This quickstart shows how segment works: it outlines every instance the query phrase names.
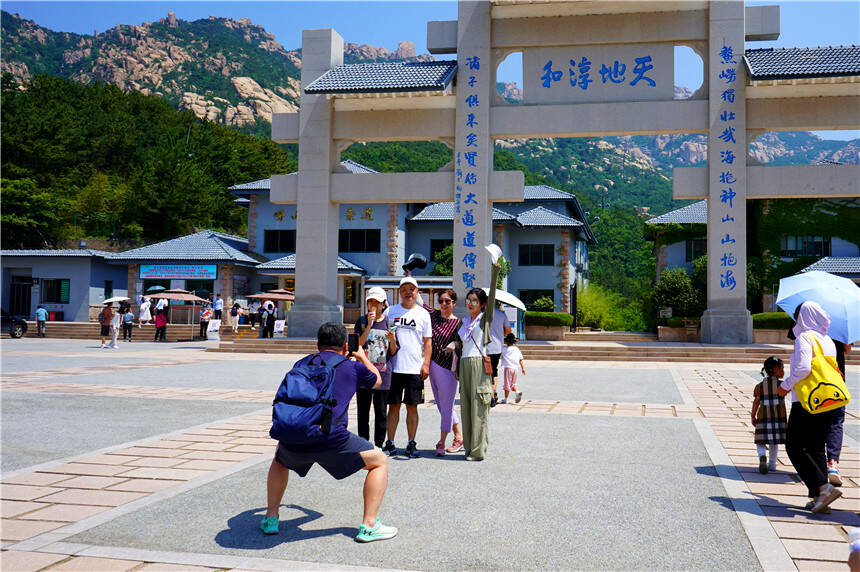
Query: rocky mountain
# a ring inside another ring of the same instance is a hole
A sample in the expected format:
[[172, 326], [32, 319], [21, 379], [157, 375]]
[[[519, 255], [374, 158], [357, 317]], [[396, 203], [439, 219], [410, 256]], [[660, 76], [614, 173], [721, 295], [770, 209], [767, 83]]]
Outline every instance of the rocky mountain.
[[[296, 111], [299, 99], [300, 50], [286, 50], [262, 26], [253, 24], [249, 19], [209, 18], [190, 22], [176, 18], [172, 12], [157, 22], [147, 22], [140, 25], [118, 25], [112, 29], [87, 35], [55, 32], [5, 11], [2, 15], [2, 71], [10, 73], [20, 81], [39, 73], [63, 77], [82, 83], [105, 82], [130, 90], [161, 96], [180, 109], [189, 109], [199, 117], [236, 127], [246, 127], [270, 122], [272, 113]], [[350, 63], [373, 61], [430, 60], [430, 55], [417, 56], [413, 42], [404, 41], [393, 51], [378, 47], [348, 43], [345, 47], [345, 62]]]
[[[296, 111], [299, 100], [300, 51], [285, 49], [262, 27], [247, 19], [209, 18], [189, 22], [177, 18], [171, 13], [157, 22], [117, 26], [109, 30], [86, 35], [55, 32], [3, 11], [0, 41], [3, 56], [0, 68], [22, 81], [40, 73], [63, 77], [82, 83], [103, 82], [161, 97], [180, 109], [191, 110], [195, 115], [265, 137], [269, 134], [272, 113]], [[650, 207], [653, 213], [668, 209], [671, 205], [671, 177], [673, 167], [705, 165], [708, 146], [704, 135], [654, 135], [604, 138], [512, 140], [497, 142], [533, 171], [569, 188], [586, 189], [602, 202], [620, 201]], [[826, 141], [810, 133], [767, 133], [751, 143], [750, 152], [760, 163], [783, 164], [812, 163], [823, 160], [847, 163], [860, 163], [860, 141]], [[403, 40], [393, 52], [380, 47], [350, 43], [345, 44], [345, 63], [406, 60], [427, 61], [433, 57], [416, 54], [414, 43]], [[510, 103], [522, 102], [522, 91], [515, 82], [498, 83], [499, 93]], [[693, 94], [689, 89], [675, 86], [675, 99], [685, 99]]]

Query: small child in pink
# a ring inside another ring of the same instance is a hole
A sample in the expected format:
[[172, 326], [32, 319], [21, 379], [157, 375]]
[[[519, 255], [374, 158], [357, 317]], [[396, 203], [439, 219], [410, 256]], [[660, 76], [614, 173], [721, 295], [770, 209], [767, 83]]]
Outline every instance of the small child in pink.
[[524, 366], [522, 352], [515, 346], [516, 338], [513, 333], [509, 333], [504, 338], [505, 346], [502, 350], [500, 364], [503, 372], [504, 386], [504, 398], [500, 403], [504, 404], [508, 402], [508, 398], [511, 391], [515, 393], [515, 402], [518, 403], [522, 400], [522, 393], [519, 389], [516, 382], [518, 372], [516, 371], [520, 368], [524, 376], [526, 372]]

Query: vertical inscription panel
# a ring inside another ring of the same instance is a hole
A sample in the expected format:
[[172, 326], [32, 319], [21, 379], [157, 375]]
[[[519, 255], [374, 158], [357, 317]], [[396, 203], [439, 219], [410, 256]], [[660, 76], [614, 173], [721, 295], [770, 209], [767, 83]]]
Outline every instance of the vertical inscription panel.
[[484, 246], [491, 242], [491, 210], [489, 200], [489, 179], [492, 168], [492, 149], [489, 134], [489, 118], [491, 89], [490, 80], [490, 4], [485, 1], [472, 2], [460, 2], [458, 6], [458, 54], [456, 127], [455, 125], [454, 230], [453, 284], [456, 291], [464, 295], [470, 288], [489, 286], [489, 258]]

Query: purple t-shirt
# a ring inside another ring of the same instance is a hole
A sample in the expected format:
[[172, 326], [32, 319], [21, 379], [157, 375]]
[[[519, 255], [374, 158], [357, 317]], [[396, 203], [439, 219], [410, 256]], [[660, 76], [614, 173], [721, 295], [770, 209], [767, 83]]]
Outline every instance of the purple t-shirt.
[[[290, 450], [306, 452], [324, 451], [329, 449], [338, 447], [347, 441], [349, 437], [349, 433], [347, 429], [348, 421], [347, 409], [357, 389], [362, 388], [371, 389], [376, 382], [376, 375], [358, 361], [347, 360], [335, 368], [336, 376], [333, 397], [338, 403], [333, 409], [333, 426], [326, 442], [319, 444], [296, 446], [288, 446]], [[325, 351], [320, 354], [327, 364], [329, 359], [335, 360], [334, 364], [342, 356], [333, 352]], [[295, 364], [304, 363], [313, 355], [304, 358]]]

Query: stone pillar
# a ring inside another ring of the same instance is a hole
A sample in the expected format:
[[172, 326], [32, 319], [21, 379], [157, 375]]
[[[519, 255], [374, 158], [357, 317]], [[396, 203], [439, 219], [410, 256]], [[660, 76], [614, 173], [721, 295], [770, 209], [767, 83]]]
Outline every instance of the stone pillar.
[[[489, 116], [491, 95], [496, 88], [491, 84], [492, 66], [490, 54], [491, 34], [490, 2], [485, 0], [458, 3], [457, 59], [458, 63], [457, 82], [454, 168], [455, 202], [453, 245], [453, 288], [464, 297], [469, 288], [490, 286], [490, 260], [484, 246], [492, 241], [492, 206], [489, 200], [489, 176], [493, 168], [493, 149], [489, 134]], [[464, 311], [462, 305], [457, 307]]]
[[139, 274], [139, 265], [128, 264], [127, 281], [127, 295], [131, 300], [131, 304], [137, 304], [138, 293], [136, 289], [136, 285]]
[[388, 213], [386, 250], [387, 248], [387, 268], [389, 275], [394, 276], [401, 274], [402, 270], [398, 267], [399, 253], [399, 239], [398, 216], [398, 204], [391, 204]]
[[290, 310], [288, 336], [293, 337], [315, 337], [319, 326], [325, 322], [342, 322], [342, 316], [337, 304], [338, 275], [337, 271], [339, 212], [337, 205], [331, 202], [331, 173], [340, 156], [332, 139], [332, 103], [323, 95], [305, 94], [304, 88], [331, 68], [343, 64], [343, 39], [332, 29], [303, 30], [302, 37], [302, 55], [298, 185], [296, 259], [296, 301]]
[[248, 245], [249, 251], [254, 252], [256, 248], [256, 233], [258, 212], [257, 205], [257, 195], [252, 193], [249, 197], [248, 226]]
[[558, 275], [560, 280], [558, 286], [560, 290], [560, 306], [559, 311], [564, 312], [569, 312], [570, 308], [570, 231], [567, 229], [561, 231], [561, 245], [559, 249], [560, 260], [558, 265], [559, 269]]
[[731, 344], [752, 344], [752, 318], [746, 307], [746, 229], [747, 165], [745, 101], [745, 73], [742, 61], [744, 50], [744, 3], [729, 1], [710, 1], [709, 12], [708, 79], [709, 83], [708, 198], [708, 225], [707, 229], [708, 257], [707, 309], [701, 322], [701, 338], [704, 343]]
[[233, 265], [221, 265], [219, 268], [219, 283], [220, 287], [219, 292], [224, 302], [225, 308], [231, 307], [233, 303], [232, 295], [233, 293], [233, 275], [234, 269]]

